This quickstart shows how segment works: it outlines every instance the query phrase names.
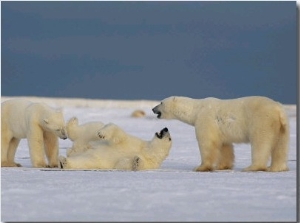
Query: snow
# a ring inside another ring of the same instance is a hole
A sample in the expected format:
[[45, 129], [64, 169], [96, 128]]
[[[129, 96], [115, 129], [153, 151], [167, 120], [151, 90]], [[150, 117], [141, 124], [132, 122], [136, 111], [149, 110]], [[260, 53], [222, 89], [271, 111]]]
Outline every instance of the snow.
[[[24, 166], [20, 168], [1, 168], [1, 220], [5, 222], [14, 221], [125, 221], [269, 221], [296, 221], [296, 105], [285, 105], [290, 121], [290, 147], [288, 159], [289, 171], [277, 173], [261, 172], [240, 172], [243, 168], [248, 166], [251, 161], [251, 150], [249, 144], [235, 144], [235, 168], [229, 171], [193, 172], [192, 169], [200, 163], [200, 156], [193, 127], [175, 120], [170, 121], [157, 119], [150, 109], [159, 101], [130, 101], [44, 98], [29, 98], [33, 101], [43, 101], [54, 107], [63, 107], [66, 121], [73, 116], [77, 116], [80, 123], [92, 121], [112, 122], [120, 126], [129, 133], [149, 141], [154, 133], [165, 127], [169, 128], [173, 142], [170, 153], [159, 169], [135, 172], [110, 170], [106, 171], [70, 171], [55, 169], [35, 169], [31, 167], [27, 143], [25, 139], [21, 141], [16, 154], [16, 161]], [[71, 140], [59, 140], [60, 146], [60, 154], [65, 155], [67, 148], [71, 146]], [[136, 109], [145, 110], [146, 116], [141, 118], [133, 118], [129, 115]], [[2, 102], [10, 98], [2, 96]]]

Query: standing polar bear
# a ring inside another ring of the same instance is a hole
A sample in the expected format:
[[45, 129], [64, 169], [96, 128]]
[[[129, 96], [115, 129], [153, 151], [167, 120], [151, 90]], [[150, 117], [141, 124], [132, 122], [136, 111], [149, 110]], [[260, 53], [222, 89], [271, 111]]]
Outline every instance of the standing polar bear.
[[168, 155], [171, 147], [171, 137], [167, 128], [162, 129], [159, 133], [155, 133], [154, 137], [149, 141], [145, 141], [134, 136], [128, 134], [115, 124], [109, 123], [99, 130], [98, 134], [101, 141], [95, 142], [92, 148], [81, 153], [72, 155], [66, 158], [62, 156], [59, 157], [60, 167], [64, 169], [112, 169], [131, 170], [138, 171], [136, 170], [154, 169], [158, 168]]
[[78, 118], [76, 117], [71, 117], [67, 123], [66, 128], [68, 136], [68, 137], [73, 143], [72, 147], [68, 148], [66, 152], [67, 156], [73, 155], [84, 151], [90, 148], [91, 147], [89, 143], [96, 140], [100, 140], [97, 134], [97, 131], [103, 127], [105, 125], [101, 122], [90, 122], [80, 125], [78, 123]]
[[[232, 169], [234, 160], [233, 143], [250, 143], [252, 154], [252, 164], [243, 171], [288, 171], [287, 160], [289, 133], [288, 119], [281, 104], [265, 97], [253, 96], [227, 100], [221, 100], [216, 98], [194, 99], [186, 97], [175, 97], [174, 96], [165, 99], [158, 105], [152, 109], [159, 119], [176, 119], [194, 126], [202, 161], [200, 166], [195, 168], [196, 171], [205, 171]], [[267, 162], [271, 155], [271, 165], [267, 169]]]
[[[14, 161], [15, 153], [19, 143], [22, 138], [27, 138], [28, 142], [31, 161], [33, 167], [58, 167], [58, 137], [65, 140], [67, 137], [63, 115], [61, 111], [50, 108], [48, 105], [41, 103], [33, 103], [24, 99], [12, 99], [1, 103], [1, 167], [11, 167], [22, 166]], [[45, 154], [48, 160], [48, 166], [46, 163], [44, 158]]]

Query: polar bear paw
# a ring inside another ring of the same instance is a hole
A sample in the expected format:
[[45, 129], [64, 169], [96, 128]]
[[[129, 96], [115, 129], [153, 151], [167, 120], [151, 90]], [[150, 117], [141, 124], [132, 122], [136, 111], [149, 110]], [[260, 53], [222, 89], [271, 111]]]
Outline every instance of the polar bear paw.
[[59, 156], [59, 167], [60, 169], [64, 169], [64, 167], [67, 163], [67, 159], [65, 157], [61, 156]]
[[271, 166], [267, 168], [267, 171], [272, 172], [277, 172], [288, 171], [289, 169], [285, 164], [284, 165], [278, 166]]
[[2, 162], [1, 163], [1, 167], [22, 167], [22, 165], [18, 163], [12, 162], [14, 163], [10, 163], [6, 161]]
[[58, 164], [49, 164], [45, 166], [48, 168], [58, 168]]
[[140, 163], [140, 158], [138, 156], [134, 156], [132, 165], [132, 169], [133, 171], [137, 171], [139, 167]]
[[214, 170], [213, 166], [207, 165], [205, 165], [201, 164], [201, 165], [194, 168], [193, 170], [197, 172], [206, 172], [213, 171]]
[[100, 139], [105, 139], [105, 136], [103, 132], [101, 130], [100, 132], [99, 130], [98, 135]]
[[266, 166], [250, 165], [249, 167], [245, 168], [242, 170], [243, 172], [256, 171], [267, 171], [267, 167]]
[[22, 167], [22, 165], [18, 163], [14, 163], [16, 167]]

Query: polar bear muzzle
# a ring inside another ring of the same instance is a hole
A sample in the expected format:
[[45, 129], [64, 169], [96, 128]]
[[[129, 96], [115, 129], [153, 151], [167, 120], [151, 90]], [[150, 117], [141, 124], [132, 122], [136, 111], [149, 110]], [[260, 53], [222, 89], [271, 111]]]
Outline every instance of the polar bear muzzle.
[[61, 128], [63, 129], [59, 129], [57, 130], [61, 132], [60, 133], [59, 138], [60, 138], [64, 140], [65, 140], [67, 139], [67, 135], [65, 129]]
[[162, 113], [161, 112], [158, 107], [161, 105], [158, 105], [152, 109], [153, 113], [156, 114], [157, 114], [157, 118], [160, 118]]
[[[160, 131], [160, 133], [156, 132], [155, 134], [157, 138], [158, 137], [159, 139], [163, 139], [162, 138], [167, 136], [170, 135], [166, 133], [170, 132], [167, 130], [169, 129], [165, 127], [165, 128]], [[171, 140], [170, 136], [169, 139], [170, 140]]]

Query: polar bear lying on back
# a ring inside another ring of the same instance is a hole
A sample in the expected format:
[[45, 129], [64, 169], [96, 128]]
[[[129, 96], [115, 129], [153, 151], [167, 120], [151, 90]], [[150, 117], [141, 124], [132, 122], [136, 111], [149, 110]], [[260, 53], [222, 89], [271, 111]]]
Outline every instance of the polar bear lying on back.
[[78, 154], [72, 155], [66, 158], [62, 156], [59, 157], [60, 163], [60, 167], [64, 169], [106, 169], [137, 170], [154, 169], [158, 168], [168, 155], [172, 144], [170, 134], [167, 128], [162, 129], [160, 132], [155, 134], [151, 141], [145, 141], [124, 132], [121, 128], [114, 124], [111, 123], [104, 126], [98, 133], [99, 137], [102, 141], [94, 144], [92, 148]]
[[[165, 99], [158, 105], [152, 109], [154, 113], [158, 115], [158, 118], [165, 119], [176, 119], [196, 127], [195, 128], [196, 136], [198, 143], [202, 161], [200, 166], [194, 169], [197, 171], [210, 171], [214, 169], [222, 170], [223, 169], [230, 169], [233, 167], [234, 155], [232, 143], [251, 143], [252, 155], [252, 164], [243, 170], [248, 171], [284, 171], [288, 170], [287, 161], [289, 134], [288, 120], [284, 110], [281, 104], [265, 97], [252, 96], [254, 97], [245, 97], [229, 100], [222, 100], [214, 98], [195, 99], [184, 97], [170, 97]], [[267, 169], [267, 162], [271, 156], [271, 165]]]
[[84, 151], [90, 148], [90, 142], [97, 140], [100, 140], [97, 134], [97, 131], [103, 127], [104, 125], [101, 121], [95, 122], [91, 122], [85, 123], [81, 125], [78, 124], [78, 118], [76, 117], [71, 117], [67, 123], [66, 127], [68, 135], [68, 137], [73, 143], [72, 147], [68, 148], [66, 152], [67, 156], [73, 155]]

